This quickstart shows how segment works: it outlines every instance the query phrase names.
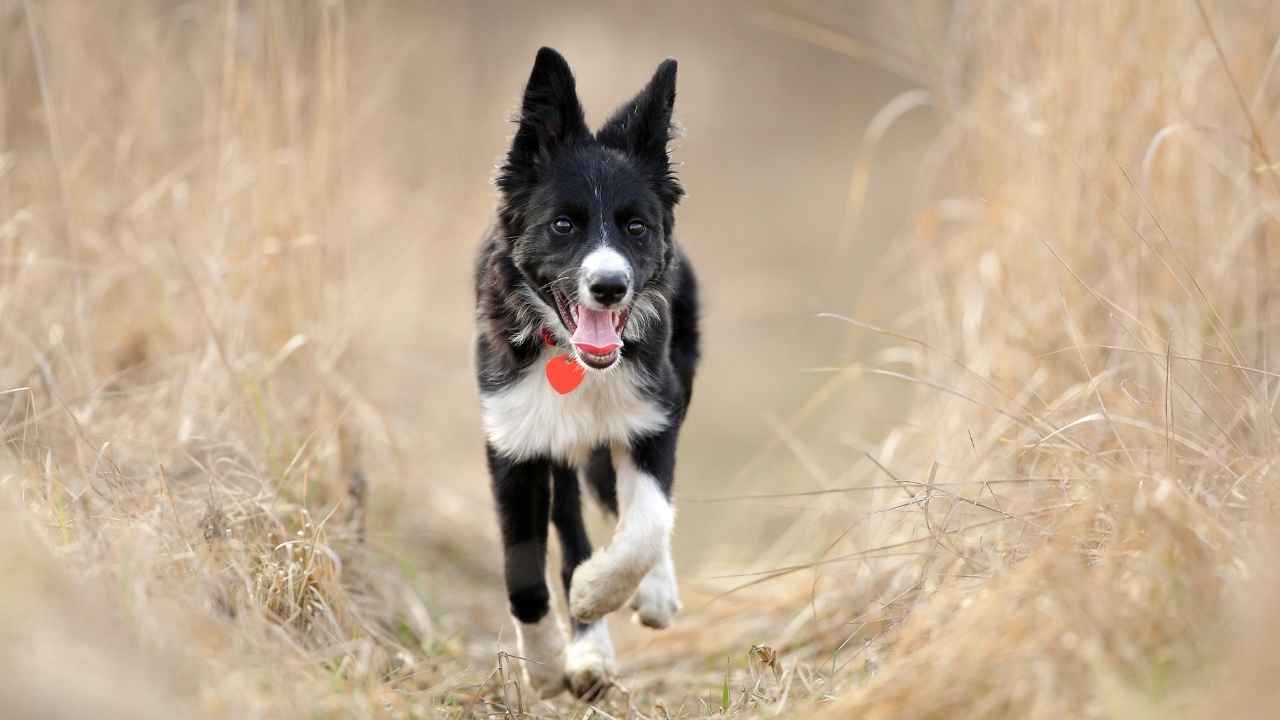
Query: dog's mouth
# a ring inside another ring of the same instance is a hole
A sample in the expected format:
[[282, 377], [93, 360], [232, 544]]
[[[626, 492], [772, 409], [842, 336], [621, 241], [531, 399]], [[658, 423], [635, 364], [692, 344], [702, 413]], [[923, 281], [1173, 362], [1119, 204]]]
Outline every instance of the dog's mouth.
[[571, 340], [579, 360], [587, 367], [599, 370], [608, 369], [619, 361], [623, 343], [622, 334], [629, 316], [629, 308], [618, 310], [595, 310], [578, 303], [571, 302], [566, 295], [557, 289], [551, 289], [560, 319], [571, 334]]

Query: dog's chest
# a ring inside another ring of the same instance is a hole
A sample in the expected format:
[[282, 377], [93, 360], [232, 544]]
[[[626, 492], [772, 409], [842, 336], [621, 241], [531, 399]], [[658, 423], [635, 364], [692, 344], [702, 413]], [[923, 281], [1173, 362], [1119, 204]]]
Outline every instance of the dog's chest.
[[522, 459], [546, 455], [577, 465], [596, 447], [661, 430], [669, 421], [667, 414], [639, 385], [635, 373], [626, 363], [608, 372], [589, 372], [577, 389], [565, 395], [556, 393], [545, 378], [544, 367], [554, 353], [546, 350], [519, 380], [497, 391], [482, 395], [483, 424], [490, 444], [507, 458]]

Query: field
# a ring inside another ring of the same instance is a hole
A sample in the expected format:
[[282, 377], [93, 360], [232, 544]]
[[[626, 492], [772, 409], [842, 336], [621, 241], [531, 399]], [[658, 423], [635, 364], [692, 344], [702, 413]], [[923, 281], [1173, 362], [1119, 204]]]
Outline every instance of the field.
[[[1280, 263], [1280, 10], [1262, 1], [858, 3], [557, 4], [0, 0], [0, 560], [0, 697], [6, 717], [1013, 718], [1271, 717], [1280, 706], [1276, 542], [1280, 377], [1276, 287]], [[470, 363], [471, 254], [493, 211], [492, 178], [534, 50], [555, 45], [574, 66], [591, 122], [638, 89], [662, 57], [679, 57], [680, 177], [691, 193], [679, 210], [679, 234], [705, 285], [707, 351], [678, 461], [676, 551], [686, 612], [663, 634], [612, 620], [623, 672], [603, 702], [537, 701], [522, 687], [501, 582]]]

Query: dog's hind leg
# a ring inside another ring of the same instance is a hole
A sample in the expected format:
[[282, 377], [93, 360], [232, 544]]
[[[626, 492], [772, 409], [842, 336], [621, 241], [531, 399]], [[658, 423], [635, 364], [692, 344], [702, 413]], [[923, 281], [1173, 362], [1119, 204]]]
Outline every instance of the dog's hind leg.
[[563, 628], [550, 604], [550, 593], [546, 583], [546, 556], [551, 494], [549, 463], [545, 461], [514, 462], [499, 456], [491, 447], [487, 449], [494, 496], [499, 516], [504, 555], [504, 576], [512, 615], [517, 635], [519, 656], [524, 658], [525, 681], [542, 697], [552, 697], [565, 688], [564, 662], [565, 639]]
[[646, 574], [629, 605], [633, 611], [632, 621], [653, 629], [664, 629], [670, 626], [681, 607], [674, 563], [668, 546], [653, 568]]
[[[570, 688], [576, 696], [590, 700], [598, 697], [608, 688], [611, 676], [616, 672], [616, 662], [606, 619], [601, 618], [589, 623], [572, 621], [572, 639], [566, 652], [565, 671]], [[561, 575], [566, 598], [570, 596], [574, 572], [579, 565], [591, 556], [592, 549], [583, 519], [578, 473], [570, 467], [556, 464], [552, 466], [553, 486], [552, 520], [561, 544], [563, 560]]]
[[590, 487], [592, 494], [604, 510], [615, 517], [618, 513], [616, 482], [616, 476], [612, 462], [611, 451], [607, 446], [602, 446], [593, 451], [583, 469], [583, 480]]
[[[575, 572], [570, 598], [570, 614], [579, 621], [587, 622], [598, 619], [619, 608], [641, 588], [642, 582], [656, 568], [660, 568], [655, 580], [674, 602], [674, 576], [666, 570], [672, 566], [659, 567], [669, 559], [670, 537], [674, 522], [674, 511], [670, 499], [673, 476], [677, 428], [669, 428], [655, 435], [614, 446], [612, 456], [615, 471], [619, 521], [609, 545], [596, 553]], [[651, 625], [668, 623], [676, 608], [672, 607], [669, 611], [653, 614]], [[646, 604], [647, 591], [639, 599]]]

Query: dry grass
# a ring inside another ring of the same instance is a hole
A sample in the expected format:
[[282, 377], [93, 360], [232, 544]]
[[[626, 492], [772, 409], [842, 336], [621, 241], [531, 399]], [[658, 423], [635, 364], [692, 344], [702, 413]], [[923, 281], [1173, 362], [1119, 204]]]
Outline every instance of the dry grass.
[[[688, 618], [663, 636], [625, 637], [627, 676], [600, 711], [612, 716], [1065, 717], [1269, 716], [1276, 708], [1275, 501], [1278, 379], [1274, 284], [1280, 181], [1275, 162], [1279, 13], [1261, 3], [1163, 3], [958, 3], [948, 16], [922, 6], [891, 56], [788, 12], [755, 15], [763, 30], [915, 74], [943, 127], [916, 176], [923, 210], [867, 297], [914, 298], [882, 327], [839, 315], [825, 322], [880, 345], [860, 364], [821, 369], [831, 379], [777, 426], [767, 454], [797, 465], [816, 484], [778, 483], [756, 498], [722, 486], [715, 516], [750, 526], [751, 507], [801, 505], [808, 513], [725, 577], [690, 579]], [[0, 5], [0, 409], [3, 420], [0, 624], [0, 689], [10, 717], [585, 717], [596, 711], [568, 701], [534, 705], [515, 681], [515, 663], [485, 631], [502, 607], [475, 492], [444, 479], [416, 482], [454, 436], [424, 440], [397, 409], [410, 393], [451, 404], [450, 374], [404, 373], [386, 338], [419, 335], [414, 295], [385, 270], [404, 259], [367, 239], [385, 232], [385, 208], [416, 202], [432, 232], [449, 237], [450, 195], [438, 184], [413, 197], [370, 164], [369, 116], [409, 111], [382, 101], [381, 70], [397, 63], [396, 11], [328, 4], [106, 5], [31, 2]], [[827, 475], [804, 425], [852, 389], [877, 396], [915, 395], [910, 416], [872, 446], [844, 437], [845, 470]], [[837, 245], [860, 226], [881, 140], [927, 97], [917, 92], [888, 105], [864, 136]]]
[[903, 271], [920, 284], [923, 311], [908, 332], [922, 339], [895, 352], [886, 368], [922, 389], [915, 423], [877, 459], [905, 483], [898, 496], [914, 518], [854, 541], [858, 545], [913, 541], [922, 556], [896, 563], [910, 589], [892, 611], [896, 628], [882, 663], [835, 702], [830, 717], [1191, 717], [1223, 710], [1268, 717], [1276, 709], [1274, 691], [1257, 684], [1238, 639], [1267, 637], [1276, 607], [1248, 607], [1255, 598], [1270, 606], [1265, 529], [1274, 525], [1276, 358], [1274, 307], [1277, 178], [1268, 147], [1277, 141], [1275, 56], [1280, 14], [1241, 3], [1168, 3], [1042, 3], [960, 5], [950, 21], [950, 71], [932, 97], [949, 120], [935, 149], [936, 187]]

